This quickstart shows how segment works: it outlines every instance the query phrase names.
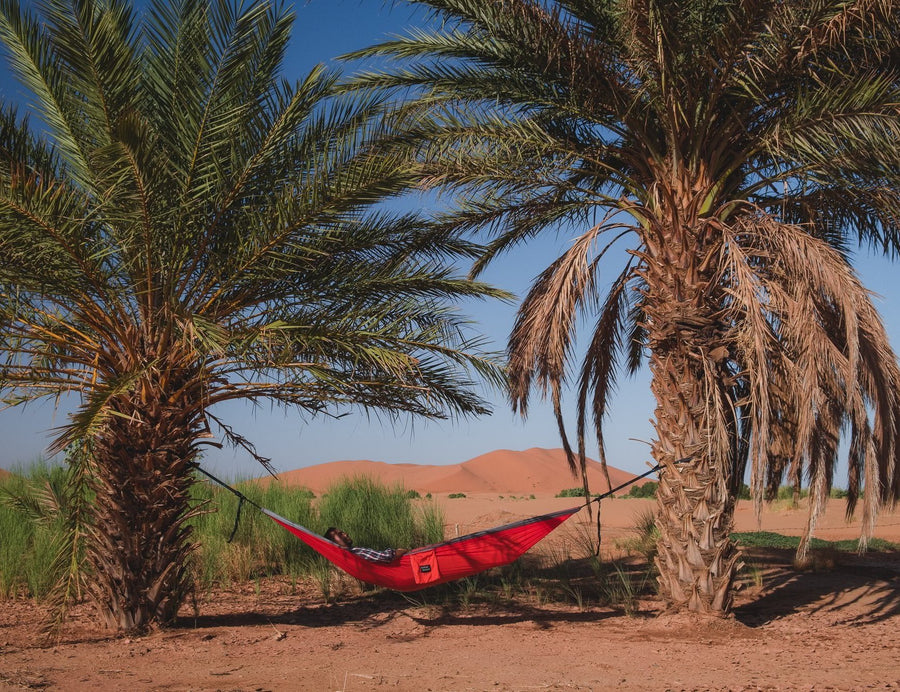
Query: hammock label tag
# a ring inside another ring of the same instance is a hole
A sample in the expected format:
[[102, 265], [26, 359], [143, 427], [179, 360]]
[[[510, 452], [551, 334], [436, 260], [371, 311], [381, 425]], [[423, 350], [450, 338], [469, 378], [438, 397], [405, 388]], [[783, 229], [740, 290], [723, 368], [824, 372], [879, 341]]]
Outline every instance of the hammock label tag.
[[415, 582], [418, 584], [426, 584], [438, 581], [440, 580], [440, 575], [437, 557], [434, 550], [419, 552], [410, 554], [411, 565]]

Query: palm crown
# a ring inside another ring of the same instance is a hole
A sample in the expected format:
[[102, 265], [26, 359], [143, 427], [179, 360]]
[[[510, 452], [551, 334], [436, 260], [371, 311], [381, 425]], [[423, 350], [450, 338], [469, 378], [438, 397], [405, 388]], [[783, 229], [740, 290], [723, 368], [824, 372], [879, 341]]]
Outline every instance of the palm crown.
[[[843, 425], [850, 430], [850, 512], [865, 481], [865, 527], [870, 531], [879, 503], [900, 497], [898, 367], [878, 315], [846, 256], [851, 238], [894, 253], [898, 247], [900, 130], [897, 47], [898, 9], [894, 2], [803, 2], [528, 0], [423, 0], [439, 21], [439, 28], [381, 44], [356, 56], [389, 55], [400, 62], [360, 78], [360, 84], [404, 94], [397, 116], [410, 124], [410, 144], [429, 171], [429, 182], [465, 191], [447, 227], [490, 230], [495, 238], [475, 269], [546, 229], [576, 228], [571, 247], [540, 276], [522, 304], [509, 344], [512, 403], [525, 413], [532, 389], [550, 393], [567, 449], [561, 400], [566, 379], [577, 368], [578, 434], [582, 465], [586, 422], [592, 417], [599, 437], [619, 363], [636, 367], [647, 353], [656, 397], [654, 456], [663, 466], [659, 493], [661, 585], [672, 602], [696, 609], [727, 609], [731, 569], [737, 557], [726, 536], [747, 461], [757, 502], [785, 476], [810, 479], [813, 490], [809, 530], [830, 488]], [[583, 355], [574, 346], [578, 312], [599, 313]], [[624, 248], [626, 261], [609, 283], [600, 275], [612, 250]]]
[[[186, 493], [196, 452], [218, 419], [212, 406], [231, 399], [269, 400], [311, 413], [350, 405], [436, 417], [482, 413], [488, 407], [473, 391], [473, 373], [499, 384], [500, 370], [467, 335], [454, 302], [499, 293], [455, 274], [450, 263], [474, 256], [475, 246], [416, 217], [374, 205], [411, 183], [409, 168], [392, 151], [371, 144], [389, 133], [377, 120], [379, 100], [365, 97], [330, 100], [338, 76], [318, 68], [294, 85], [279, 78], [292, 15], [263, 2], [244, 8], [229, 2], [151, 2], [140, 21], [129, 3], [47, 0], [37, 15], [12, 0], [0, 3], [0, 34], [13, 69], [31, 95], [40, 126], [32, 127], [7, 107], [0, 117], [0, 338], [4, 356], [0, 384], [9, 403], [77, 391], [82, 401], [55, 446], [88, 440], [98, 504], [93, 559], [111, 624], [131, 630], [173, 616], [184, 589]], [[232, 442], [254, 449], [240, 433], [222, 421], [218, 429]], [[141, 588], [123, 587], [134, 570], [146, 572]], [[142, 534], [143, 546], [128, 554], [129, 530]], [[172, 550], [165, 556], [155, 546], [162, 531]]]

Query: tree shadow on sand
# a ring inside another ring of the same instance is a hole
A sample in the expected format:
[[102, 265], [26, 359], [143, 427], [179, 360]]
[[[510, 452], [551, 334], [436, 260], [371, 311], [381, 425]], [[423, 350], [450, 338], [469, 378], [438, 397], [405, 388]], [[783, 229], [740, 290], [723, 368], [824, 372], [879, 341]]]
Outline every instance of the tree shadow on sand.
[[[174, 626], [184, 628], [209, 628], [221, 626], [262, 625], [299, 625], [307, 627], [321, 627], [348, 624], [374, 627], [397, 616], [406, 616], [422, 626], [497, 625], [532, 622], [538, 627], [549, 627], [556, 623], [594, 623], [623, 615], [624, 606], [603, 605], [602, 578], [592, 571], [587, 560], [568, 560], [551, 567], [540, 567], [539, 562], [526, 559], [488, 574], [433, 587], [425, 591], [407, 594], [384, 590], [366, 590], [350, 596], [345, 591], [339, 599], [330, 603], [314, 602], [294, 607], [295, 601], [288, 603], [283, 599], [256, 609], [193, 616], [183, 613]], [[641, 618], [649, 615], [634, 610], [629, 616]], [[536, 598], [536, 591], [543, 592], [544, 598]], [[576, 601], [586, 606], [576, 608]]]
[[[317, 602], [296, 606], [295, 597], [282, 597], [255, 608], [193, 616], [183, 613], [175, 625], [176, 629], [198, 629], [247, 626], [298, 626], [314, 628], [341, 625], [354, 625], [365, 629], [378, 627], [399, 617], [407, 618], [424, 628], [467, 625], [484, 626], [531, 622], [541, 629], [560, 623], [597, 623], [625, 616], [621, 608], [597, 605], [596, 593], [589, 601], [595, 605], [580, 610], [563, 601], [536, 603], [528, 598], [498, 599], [496, 590], [500, 580], [496, 576], [478, 583], [472, 607], [461, 605], [459, 601], [464, 586], [442, 585], [426, 596], [406, 596], [390, 591], [366, 591], [328, 603]], [[792, 566], [794, 551], [766, 548], [744, 548], [745, 560], [758, 568], [763, 576], [760, 594], [735, 606], [735, 621], [754, 629], [796, 614], [828, 614], [831, 623], [855, 626], [883, 621], [900, 614], [900, 552], [879, 552], [861, 556], [849, 553], [831, 553], [816, 562], [816, 569], [800, 571]], [[545, 587], [558, 581], [559, 567], [540, 571], [532, 566], [528, 569], [532, 576], [540, 576]], [[577, 560], [566, 565], [570, 578], [583, 578], [584, 566]], [[629, 615], [644, 620], [659, 615], [661, 611], [636, 611]], [[595, 574], [592, 583], [599, 583]]]
[[792, 566], [794, 551], [769, 549], [765, 550], [745, 550], [745, 554], [751, 561], [766, 565], [762, 595], [734, 609], [736, 620], [750, 627], [758, 627], [791, 615], [803, 613], [830, 613], [837, 616], [837, 623], [848, 625], [861, 625], [883, 621], [900, 614], [900, 552], [886, 552], [858, 555], [850, 553], [830, 553], [812, 569], [801, 572]]
[[[595, 623], [621, 615], [615, 611], [594, 609], [577, 611], [561, 608], [533, 606], [529, 604], [513, 603], [498, 608], [479, 606], [471, 608], [462, 608], [435, 606], [425, 607], [411, 607], [407, 604], [387, 613], [382, 613], [390, 618], [403, 616], [422, 626], [428, 627], [449, 626], [479, 626], [506, 625], [527, 622], [533, 623], [539, 628], [549, 628], [555, 624], [570, 623]], [[337, 604], [329, 607], [323, 622], [317, 623], [315, 617], [302, 617], [302, 623], [308, 626], [342, 624], [360, 619], [352, 604]]]
[[380, 594], [375, 597], [369, 596], [327, 604], [304, 606], [278, 613], [251, 611], [180, 617], [173, 628], [201, 629], [221, 627], [298, 625], [313, 628], [353, 624], [364, 627], [377, 627], [395, 618], [403, 616], [424, 627], [471, 625], [503, 625], [532, 621], [538, 628], [548, 628], [558, 623], [596, 623], [622, 614], [611, 610], [592, 610], [574, 611], [565, 608], [541, 607], [524, 604], [508, 604], [498, 608], [475, 607], [458, 609], [439, 606], [417, 606], [393, 594], [387, 594], [382, 598]]

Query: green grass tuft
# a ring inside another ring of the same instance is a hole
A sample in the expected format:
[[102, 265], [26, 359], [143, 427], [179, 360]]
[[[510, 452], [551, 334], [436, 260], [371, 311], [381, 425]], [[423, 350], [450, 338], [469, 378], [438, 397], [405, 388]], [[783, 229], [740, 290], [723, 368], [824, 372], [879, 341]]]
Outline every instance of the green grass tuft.
[[329, 525], [341, 528], [351, 536], [356, 545], [381, 549], [389, 547], [406, 548], [437, 542], [443, 539], [443, 517], [435, 505], [427, 503], [418, 507], [413, 504], [406, 490], [401, 486], [387, 487], [368, 477], [362, 476], [341, 480], [330, 487], [318, 504], [319, 519], [317, 529], [322, 533]]
[[[233, 540], [229, 543], [238, 509], [238, 498], [229, 491], [198, 479], [191, 491], [191, 504], [197, 513], [189, 522], [197, 550], [192, 554], [190, 568], [201, 593], [219, 585], [229, 586], [270, 576], [311, 577], [325, 584], [322, 562], [310, 548], [249, 505], [244, 505]], [[343, 527], [359, 545], [409, 547], [439, 542], [443, 539], [443, 513], [435, 503], [414, 499], [402, 488], [388, 488], [371, 479], [351, 479], [338, 482], [319, 500], [307, 489], [291, 488], [275, 483], [236, 482], [235, 487], [251, 501], [321, 534], [329, 524]], [[59, 495], [58, 489], [65, 485], [67, 468], [35, 464], [29, 472], [0, 479], [0, 599], [23, 597], [44, 598], [60, 577], [54, 560], [65, 531], [65, 513], [51, 501]]]
[[[731, 539], [743, 546], [797, 550], [801, 539], [796, 536], [789, 536], [767, 531], [758, 531], [756, 532], [738, 532], [731, 534]], [[828, 541], [812, 537], [809, 548], [816, 550], [823, 550], [828, 549], [843, 552], [859, 552], [859, 539], [854, 539], [835, 541]], [[894, 543], [878, 538], [869, 539], [867, 546], [869, 551], [893, 551], [900, 550], [900, 544]]]

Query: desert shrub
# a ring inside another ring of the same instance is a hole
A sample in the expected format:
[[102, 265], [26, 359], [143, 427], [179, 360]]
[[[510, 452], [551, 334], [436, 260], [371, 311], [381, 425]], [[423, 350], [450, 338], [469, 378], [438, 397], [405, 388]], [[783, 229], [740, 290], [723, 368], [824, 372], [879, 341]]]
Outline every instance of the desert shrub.
[[626, 497], [635, 498], [651, 498], [655, 497], [658, 485], [658, 482], [650, 481], [639, 486], [637, 485], [632, 485]]
[[582, 488], [568, 488], [560, 491], [554, 496], [558, 498], [574, 497], [578, 497], [582, 496], [584, 492]]
[[[794, 488], [790, 485], [783, 485], [778, 488], [775, 499], [785, 501], [783, 500], [788, 500], [792, 501], [794, 498]], [[799, 498], [807, 498], [809, 491], [805, 488], [801, 488], [799, 494]]]
[[466, 493], [457, 492], [455, 493], [450, 493], [448, 496], [449, 499], [457, 499], [466, 498]]
[[418, 491], [414, 489], [406, 490], [406, 494], [407, 498], [412, 499], [421, 499], [421, 495]]
[[405, 489], [400, 486], [387, 487], [368, 477], [362, 476], [341, 480], [331, 486], [318, 504], [318, 530], [323, 531], [329, 526], [338, 526], [348, 533], [357, 545], [379, 549], [387, 547], [407, 547], [437, 542], [443, 539], [443, 522], [436, 507], [424, 507], [417, 513]]
[[419, 535], [423, 538], [419, 541], [413, 545], [425, 545], [442, 541], [444, 537], [444, 515], [442, 509], [435, 503], [430, 502], [420, 505], [417, 509], [417, 523]]
[[[577, 487], [579, 488], [568, 488], [560, 491], [554, 496], [558, 498], [573, 497], [584, 497], [584, 492], [583, 488]], [[598, 492], [591, 493], [591, 497], [598, 497], [602, 494]]]

